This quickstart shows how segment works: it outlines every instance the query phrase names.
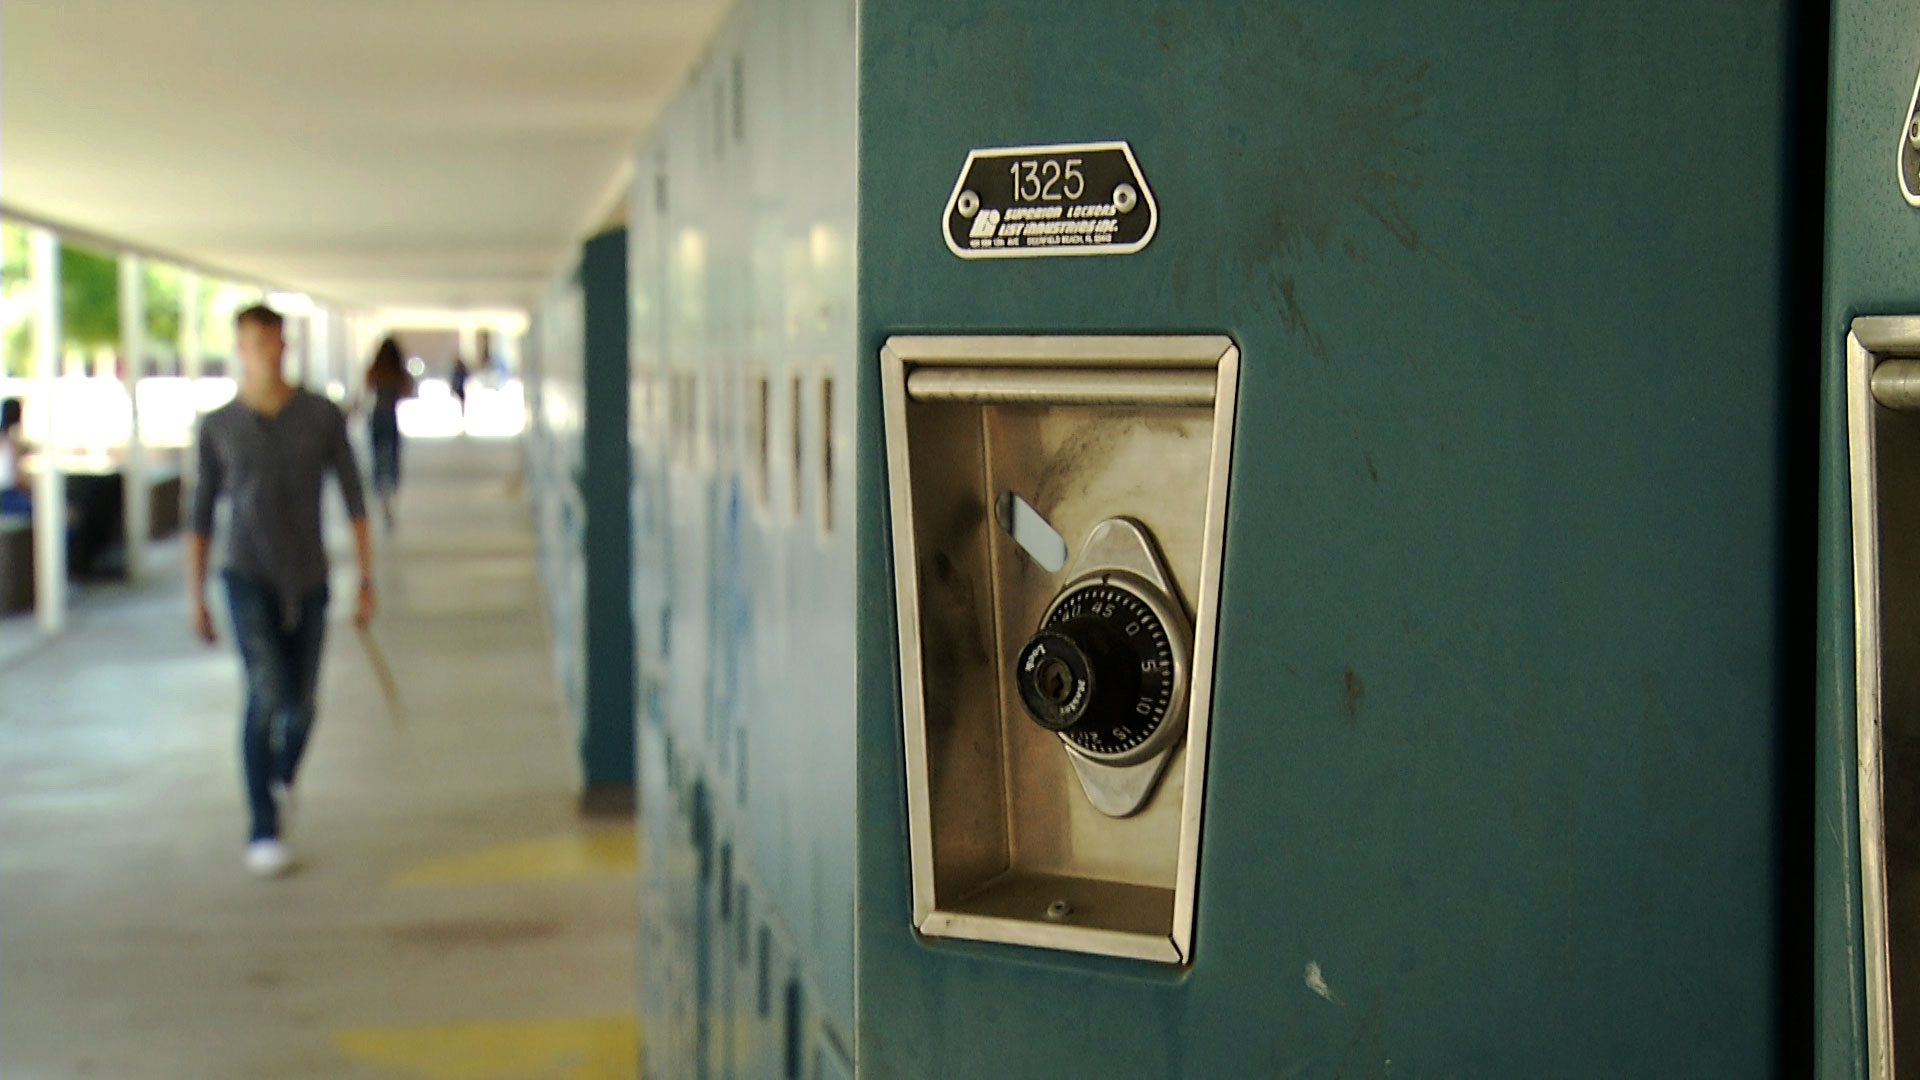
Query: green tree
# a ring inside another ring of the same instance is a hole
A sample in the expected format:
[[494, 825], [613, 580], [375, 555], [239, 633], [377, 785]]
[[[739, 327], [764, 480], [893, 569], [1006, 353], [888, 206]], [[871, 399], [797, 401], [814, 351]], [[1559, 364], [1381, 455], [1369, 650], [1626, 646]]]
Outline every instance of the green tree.
[[9, 294], [26, 286], [30, 272], [30, 259], [28, 233], [26, 229], [12, 222], [0, 222], [0, 287]]
[[232, 356], [235, 345], [234, 316], [240, 310], [263, 299], [263, 294], [257, 288], [215, 281], [204, 281], [201, 293], [201, 327], [203, 350], [208, 357], [223, 358]]
[[28, 231], [12, 221], [0, 222], [0, 311], [4, 311], [4, 350], [0, 357], [0, 374], [15, 377], [25, 377], [31, 365], [32, 331], [30, 308], [30, 260]]
[[[62, 335], [64, 347], [91, 350], [119, 345], [119, 257], [67, 244], [60, 245]], [[0, 222], [0, 315], [5, 315], [0, 346], [0, 374], [23, 376], [30, 374], [32, 337], [29, 229], [12, 221]], [[184, 273], [177, 267], [160, 261], [142, 260], [148, 356], [179, 355]], [[203, 278], [199, 296], [203, 353], [216, 358], [230, 353], [233, 347], [232, 317], [236, 310], [261, 298], [258, 288]]]
[[63, 339], [67, 346], [88, 349], [115, 345], [119, 342], [118, 267], [114, 257], [62, 243], [60, 254], [61, 300]]
[[165, 346], [164, 352], [178, 353], [180, 341], [182, 285], [182, 274], [178, 268], [169, 264], [147, 261], [143, 263], [144, 292], [147, 332], [150, 347]]

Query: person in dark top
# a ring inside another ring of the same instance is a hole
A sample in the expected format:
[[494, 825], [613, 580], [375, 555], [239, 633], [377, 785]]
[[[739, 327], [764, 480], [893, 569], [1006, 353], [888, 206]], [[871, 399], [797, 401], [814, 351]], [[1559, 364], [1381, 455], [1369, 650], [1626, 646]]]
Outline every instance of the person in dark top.
[[471, 372], [463, 358], [456, 354], [450, 371], [449, 380], [451, 392], [457, 400], [462, 417], [466, 416], [467, 396], [467, 386]]
[[372, 399], [368, 422], [373, 461], [372, 480], [374, 491], [379, 498], [386, 526], [390, 531], [395, 525], [394, 499], [400, 477], [400, 435], [397, 417], [398, 402], [415, 394], [415, 382], [407, 371], [396, 339], [389, 335], [380, 345], [365, 377], [365, 389]]
[[22, 467], [25, 447], [22, 437], [23, 417], [22, 401], [18, 398], [9, 398], [0, 403], [0, 515], [31, 515], [32, 499]]
[[267, 306], [253, 306], [236, 316], [236, 348], [242, 369], [237, 399], [206, 416], [201, 426], [188, 569], [192, 630], [209, 644], [217, 639], [204, 592], [217, 502], [224, 497], [230, 504], [224, 573], [234, 633], [248, 686], [242, 733], [242, 758], [251, 822], [245, 865], [259, 877], [279, 876], [293, 861], [282, 840], [284, 817], [316, 709], [317, 684], [329, 596], [321, 501], [326, 474], [333, 473], [352, 522], [360, 579], [355, 611], [356, 625], [367, 626], [375, 611], [371, 546], [360, 479], [341, 412], [330, 400], [286, 383], [282, 367], [285, 346], [282, 317]]

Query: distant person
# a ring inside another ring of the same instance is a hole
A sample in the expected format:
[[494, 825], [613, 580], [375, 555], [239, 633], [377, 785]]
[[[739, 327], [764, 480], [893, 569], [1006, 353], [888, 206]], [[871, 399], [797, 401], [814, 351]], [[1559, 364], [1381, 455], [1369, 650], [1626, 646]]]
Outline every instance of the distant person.
[[372, 479], [375, 492], [379, 498], [386, 527], [391, 531], [395, 524], [394, 502], [400, 477], [401, 439], [396, 411], [401, 400], [413, 397], [416, 391], [415, 381], [407, 371], [397, 340], [389, 336], [380, 345], [365, 377], [365, 391], [373, 397], [368, 422], [373, 459]]
[[22, 466], [26, 448], [23, 437], [23, 409], [21, 399], [9, 398], [0, 403], [0, 515], [30, 515], [32, 507], [32, 499]]
[[321, 501], [326, 473], [333, 472], [351, 519], [360, 576], [355, 612], [356, 625], [367, 626], [375, 611], [371, 547], [360, 478], [341, 411], [325, 398], [288, 384], [283, 374], [283, 317], [258, 304], [236, 316], [236, 349], [242, 369], [237, 397], [202, 421], [188, 569], [192, 631], [210, 644], [217, 639], [204, 594], [217, 501], [224, 495], [230, 503], [225, 580], [235, 638], [248, 685], [242, 735], [242, 758], [251, 822], [244, 864], [258, 877], [278, 876], [291, 868], [292, 858], [282, 840], [284, 818], [316, 710], [317, 684], [329, 596]]
[[456, 354], [449, 377], [449, 381], [452, 393], [457, 400], [462, 418], [466, 417], [467, 387], [471, 372], [463, 358]]

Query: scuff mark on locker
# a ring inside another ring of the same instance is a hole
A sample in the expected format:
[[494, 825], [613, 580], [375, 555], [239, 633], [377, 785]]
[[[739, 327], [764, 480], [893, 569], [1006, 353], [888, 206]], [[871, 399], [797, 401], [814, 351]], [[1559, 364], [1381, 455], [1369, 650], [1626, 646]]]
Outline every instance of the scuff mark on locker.
[[1304, 981], [1307, 988], [1330, 1003], [1344, 1005], [1339, 996], [1332, 990], [1325, 977], [1323, 970], [1317, 961], [1308, 961], [1304, 971]]
[[1276, 288], [1284, 302], [1283, 320], [1289, 329], [1299, 333], [1307, 340], [1310, 348], [1315, 354], [1324, 358], [1326, 354], [1324, 342], [1312, 329], [1308, 323], [1305, 311], [1298, 297], [1295, 279], [1289, 275], [1277, 275]]
[[1352, 666], [1346, 666], [1344, 673], [1344, 685], [1342, 710], [1344, 719], [1350, 725], [1358, 722], [1361, 707], [1366, 691], [1364, 680], [1356, 672]]
[[[1433, 267], [1476, 301], [1526, 323], [1536, 319], [1429, 241], [1419, 219], [1434, 207], [1458, 201], [1455, 193], [1430, 191], [1428, 142], [1433, 132], [1433, 61], [1424, 57], [1357, 54], [1338, 39], [1321, 40], [1316, 24], [1281, 6], [1210, 2], [1169, 8], [1155, 16], [1155, 33], [1190, 56], [1191, 69], [1218, 78], [1217, 92], [1228, 100], [1266, 103], [1270, 124], [1223, 123], [1191, 133], [1194, 154], [1227, 177], [1221, 182], [1263, 192], [1260, 202], [1235, 210], [1248, 242], [1236, 247], [1240, 274], [1267, 293], [1286, 326], [1314, 357], [1329, 359], [1331, 339], [1322, 309], [1329, 298], [1315, 292], [1328, 259], [1338, 257], [1385, 286], [1388, 267], [1410, 256]], [[1243, 54], [1249, 42], [1264, 43], [1257, 59]], [[1225, 27], [1227, 32], [1207, 34], [1206, 27]]]

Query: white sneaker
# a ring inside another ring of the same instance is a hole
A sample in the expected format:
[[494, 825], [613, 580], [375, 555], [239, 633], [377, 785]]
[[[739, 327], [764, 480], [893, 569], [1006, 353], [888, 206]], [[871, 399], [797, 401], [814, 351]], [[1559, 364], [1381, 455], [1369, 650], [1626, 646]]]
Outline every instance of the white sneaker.
[[293, 789], [289, 786], [275, 781], [270, 786], [270, 794], [276, 806], [276, 814], [280, 836], [288, 835], [292, 830], [296, 813], [296, 801]]
[[250, 843], [246, 849], [245, 862], [250, 873], [259, 878], [272, 878], [284, 875], [292, 867], [293, 859], [287, 848], [278, 839], [262, 839]]

